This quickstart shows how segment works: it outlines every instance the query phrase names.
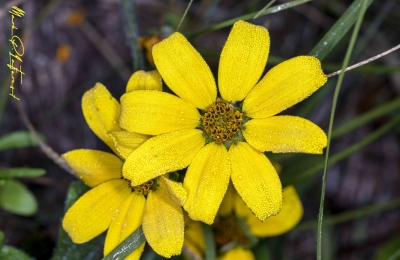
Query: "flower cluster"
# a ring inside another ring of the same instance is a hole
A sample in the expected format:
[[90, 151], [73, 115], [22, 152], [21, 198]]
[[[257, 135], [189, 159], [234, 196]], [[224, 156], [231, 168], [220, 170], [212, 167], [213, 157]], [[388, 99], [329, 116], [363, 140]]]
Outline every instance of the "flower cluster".
[[[180, 254], [184, 242], [190, 248], [191, 223], [198, 220], [213, 225], [221, 235], [216, 237], [221, 245], [235, 242], [235, 250], [242, 250], [248, 241], [247, 233], [241, 228], [231, 236], [224, 234], [224, 226], [234, 224], [233, 217], [243, 219], [250, 233], [259, 237], [277, 235], [289, 230], [300, 220], [302, 213], [301, 205], [293, 187], [288, 187], [283, 190], [278, 174], [263, 152], [270, 151], [275, 153], [294, 152], [321, 154], [327, 143], [326, 135], [320, 128], [308, 120], [299, 117], [276, 115], [302, 100], [324, 85], [327, 79], [322, 70], [318, 59], [308, 56], [298, 56], [272, 67], [260, 81], [268, 57], [270, 41], [268, 32], [265, 28], [239, 20], [234, 26], [221, 53], [218, 74], [218, 88], [210, 69], [201, 56], [181, 33], [175, 33], [153, 47], [153, 58], [158, 71], [147, 72], [139, 71], [132, 75], [119, 105], [104, 86], [99, 83], [84, 94], [82, 101], [83, 114], [92, 131], [112, 149], [115, 154], [85, 149], [71, 151], [63, 155], [68, 163], [91, 189], [78, 200], [67, 212], [62, 225], [75, 243], [84, 243], [108, 229], [104, 250], [106, 255], [141, 225], [147, 241], [158, 254], [167, 257]], [[130, 254], [129, 259], [139, 259], [145, 243]], [[162, 79], [176, 95], [162, 92]], [[188, 213], [186, 233], [184, 241], [184, 214], [182, 207]]]

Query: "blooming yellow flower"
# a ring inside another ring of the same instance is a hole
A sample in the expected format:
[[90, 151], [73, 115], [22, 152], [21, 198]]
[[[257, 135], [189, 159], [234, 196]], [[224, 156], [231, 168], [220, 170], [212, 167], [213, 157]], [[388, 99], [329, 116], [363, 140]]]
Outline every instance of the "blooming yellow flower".
[[[215, 242], [219, 249], [218, 251], [222, 253], [219, 259], [242, 259], [247, 260], [255, 259], [252, 253], [248, 248], [254, 245], [254, 238], [269, 237], [277, 236], [286, 233], [295, 227], [299, 222], [303, 215], [303, 210], [301, 202], [294, 187], [290, 186], [286, 187], [283, 192], [283, 202], [282, 209], [278, 215], [269, 217], [263, 222], [254, 216], [245, 204], [231, 184], [230, 184], [227, 192], [222, 202], [215, 221], [212, 225], [214, 232]], [[200, 222], [194, 221], [189, 218], [185, 218], [185, 240], [184, 245], [192, 252], [200, 256], [204, 256], [205, 246], [203, 230]]]
[[263, 152], [270, 151], [277, 153], [289, 152], [320, 153], [327, 143], [326, 135], [319, 127], [307, 120], [293, 116], [275, 116], [280, 112], [306, 98], [328, 81], [322, 70], [319, 60], [310, 56], [299, 56], [281, 63], [273, 68], [259, 81], [267, 60], [270, 41], [268, 32], [265, 28], [239, 20], [234, 26], [223, 48], [219, 64], [218, 83], [221, 98], [217, 98], [217, 88], [211, 71], [201, 56], [180, 33], [175, 33], [153, 47], [153, 55], [156, 66], [164, 81], [177, 96], [157, 91], [137, 91], [123, 95], [121, 99], [121, 113], [119, 125], [126, 130], [143, 134], [156, 135], [130, 154], [123, 167], [123, 176], [128, 179], [136, 186], [165, 173], [188, 167], [184, 185], [188, 193], [188, 197], [184, 207], [191, 218], [208, 223], [212, 223], [231, 179], [236, 189], [246, 204], [261, 221], [280, 212], [282, 201], [282, 187], [277, 173]]
[[[120, 158], [113, 154], [96, 150], [80, 149], [68, 152], [62, 155], [71, 167], [75, 170], [84, 183], [92, 188], [80, 198], [67, 212], [63, 220], [63, 228], [75, 243], [83, 243], [93, 238], [108, 229], [104, 249], [105, 256], [141, 225], [147, 241], [157, 253], [166, 257], [180, 254], [183, 243], [184, 229], [183, 213], [181, 206], [186, 198], [186, 193], [181, 184], [168, 179], [168, 174], [160, 176], [141, 185], [131, 185], [130, 181], [122, 177], [123, 160], [135, 149], [150, 137], [150, 136], [125, 131], [119, 128], [117, 122], [120, 112], [120, 105], [102, 84], [98, 83], [94, 87], [85, 93], [82, 99], [82, 109], [86, 121], [95, 134], [107, 144]], [[146, 73], [142, 71], [134, 74], [127, 85], [127, 91], [132, 91], [138, 89], [161, 89], [161, 78], [157, 72]], [[145, 244], [144, 243], [125, 259], [139, 259]]]

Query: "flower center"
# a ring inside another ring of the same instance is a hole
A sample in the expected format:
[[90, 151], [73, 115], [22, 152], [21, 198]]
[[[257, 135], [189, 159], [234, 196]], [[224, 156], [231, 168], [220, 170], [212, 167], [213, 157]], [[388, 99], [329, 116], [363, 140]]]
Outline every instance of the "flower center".
[[238, 225], [233, 217], [230, 217], [226, 218], [218, 218], [213, 226], [214, 226], [214, 237], [217, 245], [224, 245], [234, 241], [240, 244], [246, 244], [248, 241], [247, 237], [244, 235], [242, 230]]
[[134, 186], [132, 187], [135, 192], [139, 194], [147, 195], [150, 191], [154, 190], [154, 189], [157, 185], [157, 183], [155, 179], [153, 179], [145, 183], [138, 186]]
[[205, 109], [205, 113], [201, 116], [202, 126], [204, 127], [204, 131], [214, 139], [216, 143], [220, 144], [229, 140], [233, 140], [236, 134], [239, 130], [242, 124], [243, 114], [239, 110], [235, 110], [233, 106], [229, 103], [222, 100], [218, 98], [216, 103], [209, 106]]

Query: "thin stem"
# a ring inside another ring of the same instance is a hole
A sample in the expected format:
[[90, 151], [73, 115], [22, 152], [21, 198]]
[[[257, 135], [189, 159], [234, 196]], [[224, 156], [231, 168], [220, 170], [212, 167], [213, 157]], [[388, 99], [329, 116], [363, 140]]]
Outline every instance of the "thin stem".
[[176, 31], [178, 32], [183, 21], [186, 16], [188, 11], [192, 4], [193, 0], [190, 0], [190, 1], [180, 21], [177, 27]]
[[254, 16], [253, 20], [257, 18], [268, 8], [277, 0], [272, 0], [263, 8]]
[[[400, 48], [400, 44], [384, 52], [372, 57], [368, 59], [348, 67], [344, 70], [345, 72], [361, 66], [371, 62], [380, 58]], [[343, 69], [329, 74], [327, 76], [328, 78], [334, 76], [335, 76], [341, 73]]]
[[332, 128], [334, 120], [336, 106], [340, 89], [345, 73], [345, 69], [348, 65], [357, 36], [367, 7], [367, 1], [363, 1], [359, 15], [358, 19], [354, 28], [352, 36], [344, 59], [343, 64], [335, 90], [333, 100], [328, 133], [328, 140], [325, 159], [323, 176], [322, 181], [322, 185], [320, 205], [318, 218], [317, 241], [317, 260], [321, 260], [322, 256], [322, 227], [323, 217], [324, 201], [326, 185], [326, 179], [328, 163], [330, 146], [330, 142], [332, 134]]

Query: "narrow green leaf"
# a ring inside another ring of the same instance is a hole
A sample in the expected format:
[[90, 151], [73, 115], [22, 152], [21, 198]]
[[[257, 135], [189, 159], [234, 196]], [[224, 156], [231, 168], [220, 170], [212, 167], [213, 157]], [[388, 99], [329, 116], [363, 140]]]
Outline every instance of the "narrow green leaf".
[[3, 260], [31, 260], [32, 258], [22, 251], [16, 248], [9, 246], [4, 246], [1, 248], [0, 255], [0, 259]]
[[204, 235], [205, 247], [205, 260], [215, 260], [216, 258], [216, 247], [213, 232], [211, 226], [204, 223], [203, 224]]
[[371, 111], [368, 112], [351, 120], [350, 122], [344, 124], [339, 127], [338, 127], [332, 131], [332, 138], [336, 138], [343, 135], [348, 132], [369, 122], [378, 117], [391, 112], [400, 108], [400, 98], [398, 98], [390, 102], [379, 106]]
[[[377, 250], [375, 259], [378, 260], [389, 260], [392, 256], [392, 260], [399, 259], [400, 257], [400, 236], [398, 236], [390, 240], [382, 247]], [[396, 253], [398, 258], [394, 258], [396, 257]]]
[[[244, 20], [247, 21], [253, 19], [254, 16], [258, 14], [258, 12], [254, 12], [248, 14], [231, 19], [225, 21], [206, 28], [200, 30], [191, 34], [187, 35], [187, 38], [191, 39], [196, 37], [202, 34], [214, 31], [233, 25], [236, 21], [240, 20]], [[274, 13], [288, 9], [305, 3], [310, 1], [312, 0], [296, 0], [290, 2], [269, 8], [259, 14], [259, 16], [262, 16], [267, 14]]]
[[[348, 147], [340, 152], [329, 158], [328, 166], [336, 163], [346, 158], [352, 154], [356, 152], [365, 147], [382, 136], [387, 132], [400, 121], [400, 116], [398, 116], [393, 119], [360, 141]], [[313, 166], [303, 171], [298, 171], [298, 174], [294, 177], [284, 177], [282, 174], [282, 180], [283, 186], [287, 186], [287, 185], [296, 183], [308, 177], [312, 176], [317, 173], [324, 168], [324, 163], [321, 157], [319, 162], [314, 162]]]
[[[17, 131], [6, 135], [2, 137], [0, 137], [0, 151], [13, 148], [21, 148], [25, 147], [36, 146], [37, 144], [36, 140], [35, 139], [31, 133], [27, 131]], [[42, 134], [41, 136], [44, 141], [44, 137]]]
[[[360, 208], [331, 216], [325, 218], [323, 224], [325, 226], [334, 225], [345, 222], [363, 217], [374, 213], [381, 212], [386, 210], [395, 209], [400, 207], [400, 198], [398, 198], [384, 203], [380, 203], [373, 205]], [[319, 221], [312, 220], [314, 221], [310, 221], [304, 222], [295, 227], [292, 231], [298, 231], [302, 230], [316, 228]], [[383, 258], [386, 259], [388, 258]]]
[[47, 172], [43, 169], [37, 168], [7, 168], [9, 169], [4, 169], [0, 170], [0, 179], [3, 178], [9, 178], [28, 177], [38, 177], [43, 175]]
[[320, 205], [318, 217], [317, 243], [316, 256], [317, 260], [321, 260], [322, 256], [322, 227], [324, 208], [324, 202], [326, 182], [326, 178], [328, 163], [330, 147], [330, 143], [332, 134], [332, 130], [337, 102], [341, 86], [345, 73], [345, 69], [348, 65], [358, 34], [365, 12], [367, 8], [367, 1], [369, 0], [364, 0], [362, 3], [361, 8], [358, 14], [358, 19], [353, 31], [352, 35], [343, 63], [341, 72], [339, 75], [337, 83], [334, 94], [331, 111], [329, 127], [328, 132], [328, 140], [327, 147], [325, 152], [326, 156], [325, 155], [324, 170], [322, 180], [321, 197], [320, 201]]
[[126, 257], [137, 248], [144, 242], [146, 241], [143, 231], [141, 227], [139, 227], [120, 244], [106, 256], [102, 259], [105, 260], [122, 260]]
[[1, 249], [4, 243], [4, 241], [5, 237], [3, 232], [1, 230], [0, 232], [0, 249]]
[[33, 195], [23, 184], [18, 181], [10, 179], [3, 182], [0, 186], [0, 207], [12, 213], [25, 216], [29, 216], [35, 214], [37, 211], [37, 201]]
[[180, 27], [183, 21], [186, 16], [188, 11], [190, 8], [192, 4], [193, 0], [189, 0], [189, 2], [187, 8], [186, 8], [182, 17], [177, 27], [176, 31], [179, 32]]
[[[58, 240], [56, 249], [54, 254], [51, 260], [62, 260], [66, 259], [70, 260], [88, 260], [101, 259], [102, 255], [102, 247], [104, 239], [104, 235], [101, 235], [93, 239], [86, 243], [82, 244], [75, 244], [64, 230], [60, 224]], [[87, 186], [81, 182], [75, 182], [70, 185], [68, 190], [67, 197], [65, 203], [65, 212], [85, 193], [90, 189]]]
[[348, 8], [346, 11], [337, 21], [312, 50], [308, 54], [316, 57], [322, 61], [332, 50], [337, 44], [346, 34], [354, 24], [359, 16], [359, 12], [361, 7], [361, 4], [365, 1], [367, 1], [367, 8], [371, 4], [373, 0], [355, 0]]

